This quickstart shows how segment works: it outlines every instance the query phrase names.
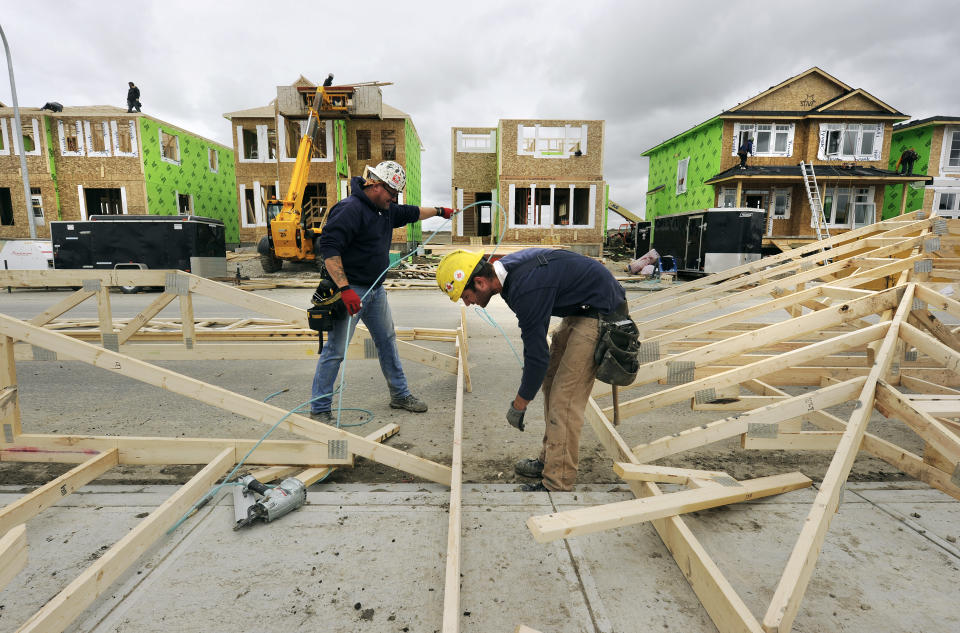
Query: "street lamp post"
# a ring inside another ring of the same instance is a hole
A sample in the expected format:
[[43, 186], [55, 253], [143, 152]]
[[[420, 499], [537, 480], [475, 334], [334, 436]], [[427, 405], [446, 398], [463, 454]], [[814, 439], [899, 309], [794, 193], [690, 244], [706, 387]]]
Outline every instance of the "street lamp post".
[[14, 76], [12, 61], [7, 39], [1, 26], [0, 33], [6, 55], [14, 110], [15, 128], [13, 136], [20, 151], [20, 158], [26, 204], [27, 216], [31, 239], [36, 239], [37, 235], [34, 220], [31, 191], [27, 167], [26, 152], [24, 145], [23, 134]]

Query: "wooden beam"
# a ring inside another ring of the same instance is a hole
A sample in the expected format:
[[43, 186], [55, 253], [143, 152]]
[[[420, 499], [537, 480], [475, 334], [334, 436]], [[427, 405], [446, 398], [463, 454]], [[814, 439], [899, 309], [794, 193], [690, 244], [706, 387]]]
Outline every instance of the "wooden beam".
[[286, 418], [282, 428], [317, 441], [347, 440], [347, 451], [426, 479], [446, 485], [450, 483], [450, 468], [387, 446], [368, 441], [361, 437], [286, 411], [280, 408], [180, 374], [53, 332], [21, 322], [0, 313], [0, 334], [15, 337], [26, 342], [63, 353], [68, 356], [136, 380], [157, 386], [271, 426], [279, 419]]
[[[335, 467], [320, 467], [304, 470], [296, 476], [306, 487], [323, 480], [337, 468]], [[365, 436], [365, 439], [375, 442], [381, 443], [399, 432], [399, 425], [391, 423], [376, 431]]]
[[64, 474], [0, 509], [0, 535], [16, 525], [25, 523], [45, 509], [55, 504], [60, 500], [98, 477], [118, 464], [118, 454], [115, 449], [95, 456]]
[[853, 413], [841, 439], [837, 450], [824, 477], [815, 501], [808, 514], [763, 620], [764, 630], [770, 633], [785, 633], [790, 630], [816, 563], [832, 519], [838, 507], [841, 489], [852, 467], [872, 413], [877, 385], [881, 377], [888, 373], [893, 362], [900, 329], [912, 306], [915, 284], [908, 284], [877, 354], [876, 363], [868, 376], [858, 399], [858, 407]]
[[711, 480], [719, 478], [725, 481], [732, 479], [729, 474], [721, 471], [711, 471], [669, 467], [644, 464], [635, 464], [624, 462], [614, 462], [614, 471], [620, 478], [626, 481], [647, 481], [661, 483], [673, 483], [685, 485], [692, 479], [707, 479]]
[[20, 524], [5, 532], [0, 532], [0, 591], [25, 567], [27, 560], [27, 545], [25, 525]]
[[655, 497], [650, 497], [531, 517], [526, 524], [536, 540], [541, 543], [635, 524], [652, 520], [791, 491], [812, 485], [812, 481], [800, 473], [795, 472], [744, 481], [735, 486], [713, 486], [671, 493]]
[[22, 432], [20, 410], [17, 393], [17, 378], [14, 351], [14, 339], [0, 333], [0, 388], [12, 389], [14, 394], [11, 405], [10, 399], [6, 399], [4, 406], [0, 409], [0, 448], [7, 446], [15, 441]]
[[118, 341], [121, 345], [125, 343], [165, 307], [176, 298], [175, 294], [164, 292], [156, 298], [141, 312], [127, 323], [120, 331], [118, 335]]
[[909, 399], [886, 383], [880, 380], [876, 393], [877, 406], [886, 417], [894, 417], [902, 420], [916, 433], [954, 464], [960, 463], [960, 437], [931, 415], [914, 407]]
[[839, 384], [822, 388], [814, 392], [800, 395], [752, 411], [681, 431], [633, 448], [632, 453], [638, 461], [644, 463], [711, 443], [743, 434], [748, 432], [751, 424], [773, 424], [792, 419], [807, 413], [846, 402], [855, 397], [863, 386], [864, 378], [855, 378]]
[[913, 391], [931, 394], [956, 395], [960, 395], [960, 390], [947, 387], [925, 380], [904, 374], [901, 378], [901, 385]]
[[460, 354], [455, 401], [455, 413], [453, 429], [451, 492], [450, 498], [445, 573], [442, 626], [442, 633], [458, 633], [461, 613], [460, 604], [460, 587], [461, 581], [460, 564], [462, 529], [462, 477], [463, 459], [462, 448], [463, 426], [463, 399], [465, 375], [465, 356]]
[[228, 449], [221, 452], [216, 459], [194, 476], [175, 493], [108, 550], [65, 588], [48, 602], [19, 629], [19, 633], [50, 633], [61, 632], [100, 595], [109, 589], [111, 584], [131, 565], [186, 512], [204, 495], [217, 480], [225, 474], [234, 463], [233, 451]]
[[823, 450], [836, 451], [843, 432], [835, 431], [802, 431], [793, 433], [780, 433], [774, 438], [753, 437], [742, 435], [741, 447], [745, 449], [760, 450]]
[[36, 316], [29, 320], [30, 324], [41, 326], [46, 324], [70, 310], [95, 294], [95, 292], [81, 289], [71, 294]]

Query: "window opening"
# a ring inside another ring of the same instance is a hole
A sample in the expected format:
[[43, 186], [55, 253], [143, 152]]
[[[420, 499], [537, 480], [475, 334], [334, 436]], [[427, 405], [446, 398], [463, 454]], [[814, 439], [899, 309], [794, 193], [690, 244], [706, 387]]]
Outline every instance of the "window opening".
[[242, 155], [245, 160], [259, 160], [259, 147], [256, 127], [247, 126], [241, 127]]
[[10, 188], [0, 187], [0, 226], [14, 226], [14, 219], [11, 192]]
[[571, 197], [569, 188], [565, 188], [556, 187], [554, 191], [554, 207], [553, 224], [562, 226], [571, 224], [572, 219], [570, 204]]
[[117, 188], [83, 188], [86, 212], [88, 216], [97, 214], [106, 215], [119, 215], [123, 213], [121, 190]]
[[45, 220], [41, 190], [39, 187], [31, 187], [31, 199], [34, 218], [36, 223], [41, 225], [45, 223]]
[[209, 170], [214, 173], [218, 172], [219, 161], [217, 149], [213, 148], [208, 148], [208, 162]]
[[589, 188], [583, 187], [578, 187], [574, 189], [573, 211], [573, 225], [588, 225], [590, 221], [590, 216], [592, 212], [589, 205]]
[[367, 160], [371, 158], [371, 130], [356, 130], [357, 160]]
[[182, 214], [191, 214], [193, 210], [193, 196], [190, 194], [177, 193], [177, 202], [178, 212]]
[[180, 163], [179, 139], [177, 135], [169, 134], [161, 129], [160, 132], [161, 158], [169, 162]]
[[381, 147], [383, 160], [396, 160], [396, 135], [394, 130], [381, 130]]

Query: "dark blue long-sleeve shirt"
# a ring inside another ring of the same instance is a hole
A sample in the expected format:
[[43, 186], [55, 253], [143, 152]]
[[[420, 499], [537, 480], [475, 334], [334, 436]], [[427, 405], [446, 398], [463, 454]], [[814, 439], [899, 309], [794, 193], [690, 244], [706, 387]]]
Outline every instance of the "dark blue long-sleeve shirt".
[[[501, 296], [517, 317], [523, 343], [524, 367], [518, 395], [527, 400], [532, 400], [543, 383], [549, 363], [549, 351], [546, 339], [551, 316], [563, 317], [580, 315], [593, 310], [600, 313], [611, 313], [625, 301], [625, 291], [608, 270], [596, 260], [568, 251], [540, 248], [531, 248], [507, 255], [500, 260], [507, 272]], [[542, 254], [547, 260], [547, 265], [533, 264], [518, 270], [518, 266], [531, 259], [535, 259]]]
[[377, 282], [380, 275], [389, 265], [389, 251], [393, 229], [419, 220], [420, 210], [418, 206], [391, 204], [387, 210], [378, 209], [363, 192], [363, 178], [354, 177], [351, 182], [352, 194], [334, 206], [320, 236], [319, 252], [324, 259], [336, 256], [341, 257], [345, 275], [350, 283], [362, 286], [370, 286]]

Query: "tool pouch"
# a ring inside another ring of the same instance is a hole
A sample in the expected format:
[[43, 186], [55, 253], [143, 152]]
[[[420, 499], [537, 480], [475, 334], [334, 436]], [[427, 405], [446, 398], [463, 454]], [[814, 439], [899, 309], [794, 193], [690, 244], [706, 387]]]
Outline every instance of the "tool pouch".
[[336, 321], [346, 317], [346, 309], [340, 297], [340, 293], [333, 288], [331, 280], [328, 284], [326, 280], [319, 284], [312, 298], [312, 307], [307, 309], [307, 321], [310, 328], [318, 333], [318, 354], [322, 352], [324, 340], [323, 333], [333, 330]]
[[599, 320], [599, 336], [594, 356], [594, 361], [598, 368], [596, 378], [605, 383], [618, 386], [629, 386], [636, 378], [639, 367], [639, 345], [638, 341], [639, 331], [634, 322], [628, 317], [610, 315], [610, 319], [602, 316]]

